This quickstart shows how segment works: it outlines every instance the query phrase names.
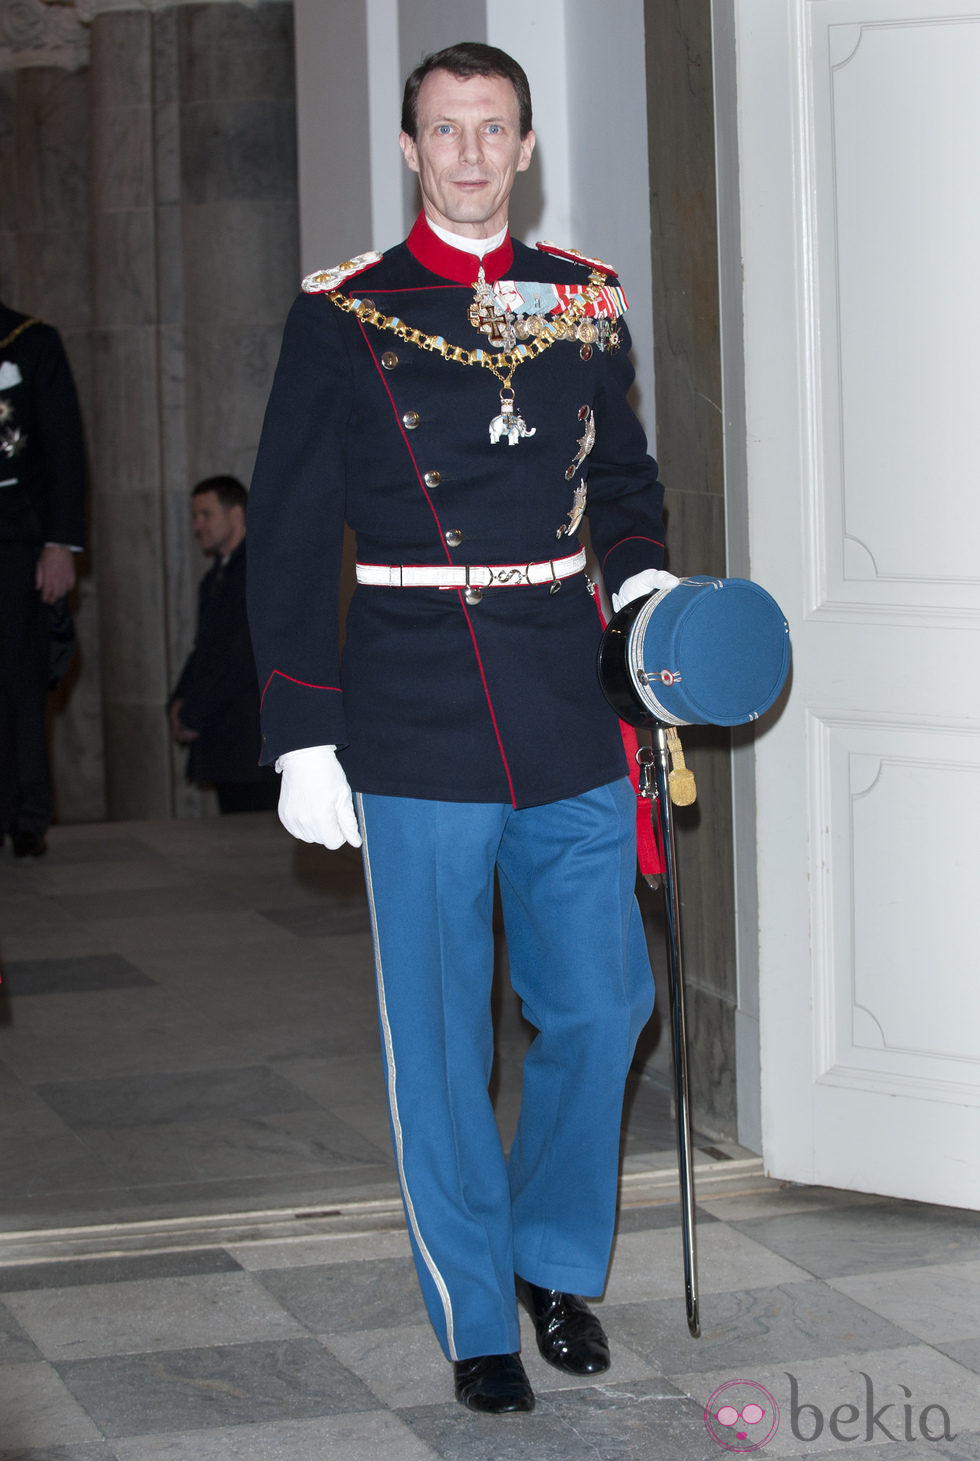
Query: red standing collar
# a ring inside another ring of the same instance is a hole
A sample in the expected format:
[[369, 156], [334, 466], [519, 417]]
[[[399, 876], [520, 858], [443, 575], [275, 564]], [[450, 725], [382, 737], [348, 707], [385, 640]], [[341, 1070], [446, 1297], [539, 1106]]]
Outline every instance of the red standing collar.
[[[436, 235], [429, 226], [424, 214], [420, 212], [406, 241], [410, 252], [427, 269], [435, 274], [461, 284], [471, 286], [476, 283], [481, 260], [477, 256], [451, 246]], [[501, 245], [483, 257], [484, 274], [488, 282], [493, 282], [507, 275], [515, 258], [509, 233]]]

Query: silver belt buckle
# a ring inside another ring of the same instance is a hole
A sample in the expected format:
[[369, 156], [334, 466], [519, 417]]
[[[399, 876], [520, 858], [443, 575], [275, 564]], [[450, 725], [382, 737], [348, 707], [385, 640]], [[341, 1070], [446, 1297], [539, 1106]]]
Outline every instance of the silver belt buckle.
[[502, 584], [515, 582], [530, 583], [529, 574], [529, 565], [509, 567], [498, 571], [491, 571], [491, 581]]

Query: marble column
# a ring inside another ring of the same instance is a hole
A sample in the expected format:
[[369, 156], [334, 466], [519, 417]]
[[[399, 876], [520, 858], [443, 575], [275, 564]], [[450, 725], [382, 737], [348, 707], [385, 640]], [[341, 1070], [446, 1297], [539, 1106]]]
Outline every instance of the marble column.
[[[674, 573], [726, 574], [726, 547], [710, 0], [645, 0], [655, 339], [657, 454], [666, 485], [668, 566]], [[688, 993], [693, 1111], [701, 1131], [733, 1137], [737, 1119], [735, 1056], [736, 977], [730, 732], [714, 727], [690, 727], [681, 732], [687, 760], [698, 781], [698, 803], [675, 814], [685, 970]]]
[[[190, 532], [189, 490], [197, 480], [227, 472], [249, 481], [286, 313], [300, 285], [297, 195], [292, 5], [280, 3], [253, 5], [213, 3], [169, 8], [156, 16], [155, 134], [156, 138], [160, 380], [163, 427], [162, 485], [167, 586], [167, 649], [171, 684], [192, 643], [198, 581], [206, 565]], [[175, 757], [174, 804], [179, 815], [213, 810], [213, 801], [182, 781], [182, 752]]]
[[115, 819], [168, 816], [171, 809], [170, 753], [163, 708], [168, 678], [165, 634], [166, 586], [161, 489], [161, 396], [158, 349], [157, 240], [152, 95], [153, 17], [145, 11], [120, 11], [97, 15], [92, 28], [91, 91], [93, 302], [93, 455], [103, 661], [103, 695], [108, 814]]
[[213, 811], [213, 799], [184, 784], [183, 755], [169, 743], [164, 711], [167, 695], [193, 642], [197, 582], [207, 566], [190, 534], [190, 487], [202, 477], [227, 471], [249, 480], [285, 313], [299, 285], [291, 6], [278, 2], [255, 5], [214, 3], [101, 10], [92, 23], [91, 90], [94, 393], [93, 446], [101, 607], [108, 812], [115, 819]]

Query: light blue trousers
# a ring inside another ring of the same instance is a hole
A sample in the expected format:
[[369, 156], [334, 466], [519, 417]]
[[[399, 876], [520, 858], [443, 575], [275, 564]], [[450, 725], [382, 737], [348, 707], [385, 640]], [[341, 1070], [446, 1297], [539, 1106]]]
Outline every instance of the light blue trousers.
[[[594, 1296], [604, 1288], [614, 1226], [624, 1086], [637, 1039], [653, 1008], [653, 981], [636, 896], [635, 797], [627, 779], [563, 801], [519, 811], [503, 804], [455, 803], [359, 794], [357, 800], [373, 929], [379, 1006], [392, 1132], [409, 1231], [428, 1314], [449, 1359], [515, 1352], [520, 1346], [514, 1272], [541, 1286]], [[521, 1113], [509, 1158], [503, 1153], [488, 1092], [492, 1061], [493, 893], [495, 867], [498, 873], [512, 983], [536, 1035], [524, 1060]]]

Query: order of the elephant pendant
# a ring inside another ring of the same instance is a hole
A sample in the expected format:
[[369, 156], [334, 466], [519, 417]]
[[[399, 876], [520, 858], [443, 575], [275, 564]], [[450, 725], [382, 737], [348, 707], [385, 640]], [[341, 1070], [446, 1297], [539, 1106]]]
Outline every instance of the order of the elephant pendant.
[[504, 438], [509, 445], [516, 445], [522, 437], [532, 437], [536, 432], [536, 428], [529, 428], [515, 405], [513, 392], [502, 389], [500, 393], [501, 412], [492, 419], [489, 426], [490, 443], [495, 444]]

